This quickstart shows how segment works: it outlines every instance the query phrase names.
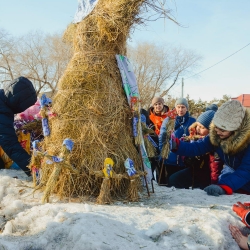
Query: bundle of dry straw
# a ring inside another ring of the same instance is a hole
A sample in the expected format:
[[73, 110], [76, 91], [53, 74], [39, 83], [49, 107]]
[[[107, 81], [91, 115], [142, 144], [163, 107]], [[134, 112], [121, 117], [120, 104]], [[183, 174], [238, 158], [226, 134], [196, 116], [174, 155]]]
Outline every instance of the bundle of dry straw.
[[[57, 115], [50, 123], [51, 133], [50, 137], [45, 140], [43, 147], [50, 155], [59, 155], [62, 142], [66, 137], [74, 140], [74, 148], [70, 156], [70, 163], [78, 170], [78, 174], [65, 168], [61, 173], [54, 186], [54, 192], [61, 197], [71, 197], [75, 196], [82, 197], [95, 197], [100, 194], [100, 190], [104, 179], [91, 174], [102, 169], [104, 160], [108, 157], [114, 160], [114, 171], [118, 174], [126, 175], [124, 164], [125, 159], [129, 157], [134, 161], [136, 170], [140, 171], [142, 166], [138, 152], [134, 144], [131, 122], [132, 114], [122, 87], [120, 75], [115, 58], [116, 53], [126, 55], [126, 42], [131, 28], [135, 23], [139, 23], [138, 13], [145, 0], [100, 0], [92, 13], [79, 23], [70, 26], [64, 37], [68, 41], [72, 41], [74, 52], [73, 56], [63, 76], [60, 80], [57, 93], [53, 100], [53, 108]], [[110, 178], [109, 188], [111, 196], [116, 199], [125, 199], [129, 197], [130, 183], [129, 178]], [[53, 169], [44, 159], [42, 166], [42, 183], [46, 184]], [[141, 188], [140, 178], [136, 178], [133, 182], [133, 192]]]
[[[125, 0], [100, 0], [93, 12], [81, 22], [69, 30], [73, 36], [74, 55], [58, 85], [58, 91], [53, 100], [53, 108], [57, 115], [50, 123], [51, 131], [50, 137], [45, 141], [44, 148], [51, 155], [58, 155], [63, 140], [68, 137], [74, 141], [74, 148], [69, 161], [79, 170], [79, 175], [64, 168], [55, 185], [54, 192], [61, 196], [82, 196], [99, 195], [102, 182], [102, 178], [97, 178], [90, 173], [102, 169], [105, 158], [110, 157], [115, 161], [114, 170], [117, 173], [125, 174], [124, 160], [128, 157], [134, 160], [136, 169], [140, 171], [141, 165], [139, 156], [135, 146], [132, 132], [131, 119], [132, 115], [123, 91], [120, 74], [116, 64], [115, 54], [126, 54], [126, 42], [131, 26], [138, 21], [136, 17], [144, 0], [129, 1]], [[120, 180], [113, 178], [111, 182], [110, 189], [112, 197], [119, 198], [126, 198], [129, 184], [129, 180], [125, 178]], [[42, 182], [46, 184], [52, 171], [51, 165], [47, 165], [45, 160], [42, 166], [43, 176]], [[141, 186], [140, 179], [137, 180], [137, 189]]]

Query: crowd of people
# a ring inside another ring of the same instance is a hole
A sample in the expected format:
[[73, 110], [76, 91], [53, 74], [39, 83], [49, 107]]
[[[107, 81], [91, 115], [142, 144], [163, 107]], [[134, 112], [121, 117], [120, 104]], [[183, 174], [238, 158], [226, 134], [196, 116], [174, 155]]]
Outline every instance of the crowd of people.
[[[161, 165], [167, 173], [166, 184], [168, 187], [185, 188], [201, 188], [209, 195], [217, 196], [224, 195], [229, 195], [236, 193], [250, 194], [250, 111], [244, 107], [239, 101], [235, 100], [227, 101], [218, 108], [216, 104], [209, 105], [203, 113], [196, 120], [188, 113], [188, 101], [184, 98], [178, 98], [175, 104], [175, 109], [177, 114], [173, 130], [170, 137], [170, 141], [166, 142], [167, 125], [169, 122], [166, 111], [163, 99], [159, 98], [154, 98], [150, 110], [150, 120], [157, 130], [159, 145], [159, 151], [161, 151], [164, 143], [169, 143], [171, 150], [167, 159], [159, 159], [165, 162]], [[239, 203], [233, 205], [233, 210], [241, 219], [244, 224], [250, 228], [250, 203]], [[229, 228], [233, 237], [242, 249], [250, 249], [250, 237], [244, 236], [236, 226], [230, 225]], [[158, 117], [152, 120], [153, 114]]]
[[[199, 188], [205, 191], [209, 195], [217, 196], [237, 193], [250, 194], [250, 113], [238, 100], [231, 100], [226, 102], [219, 107], [215, 104], [210, 104], [202, 114], [196, 119], [190, 115], [188, 101], [184, 98], [177, 99], [172, 110], [164, 103], [164, 99], [160, 97], [154, 97], [148, 111], [142, 110], [147, 122], [148, 127], [154, 130], [153, 140], [157, 146], [157, 156], [150, 158], [153, 175], [158, 184], [178, 188]], [[11, 168], [17, 166], [25, 172], [28, 177], [31, 176], [31, 170], [27, 167], [31, 159], [30, 150], [25, 150], [25, 146], [19, 140], [17, 131], [21, 121], [33, 120], [35, 112], [38, 116], [40, 107], [34, 87], [31, 81], [24, 77], [19, 77], [8, 84], [4, 89], [0, 89], [0, 168]], [[233, 205], [233, 210], [241, 219], [246, 226], [250, 228], [250, 203], [239, 203]], [[242, 249], [250, 249], [250, 237], [245, 237], [237, 227], [230, 225], [229, 228], [233, 237]], [[161, 151], [165, 143], [169, 144], [170, 152], [167, 158], [161, 158]], [[170, 132], [167, 130], [170, 115], [174, 122], [170, 137], [165, 135]], [[35, 119], [41, 119], [40, 116]]]

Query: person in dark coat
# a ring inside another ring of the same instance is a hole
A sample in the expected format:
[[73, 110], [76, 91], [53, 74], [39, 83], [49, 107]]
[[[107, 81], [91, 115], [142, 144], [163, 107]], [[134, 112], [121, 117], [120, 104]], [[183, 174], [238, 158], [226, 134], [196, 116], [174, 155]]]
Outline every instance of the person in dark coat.
[[[173, 186], [177, 188], [188, 188], [192, 186], [192, 188], [199, 188], [203, 189], [211, 184], [217, 184], [219, 176], [223, 167], [223, 162], [219, 159], [218, 155], [213, 152], [201, 156], [191, 157], [185, 157], [184, 160], [185, 166], [189, 167], [179, 171], [170, 176], [169, 181], [169, 186]], [[191, 144], [193, 140], [194, 141], [200, 140], [209, 134], [209, 126], [213, 118], [215, 113], [212, 109], [201, 114], [197, 119], [197, 121], [190, 126], [189, 129], [190, 136], [183, 139]]]
[[[182, 137], [189, 136], [189, 129], [188, 131], [189, 126], [193, 124], [196, 120], [196, 119], [191, 116], [190, 117], [189, 110], [188, 112], [189, 107], [187, 99], [183, 98], [180, 98], [176, 100], [175, 107], [177, 113], [177, 117], [175, 119], [174, 132], [173, 132], [176, 138], [180, 138]], [[165, 169], [163, 169], [166, 180], [165, 182], [168, 182], [169, 177], [173, 174], [177, 172], [186, 168], [186, 167], [181, 156], [182, 155], [176, 155], [175, 153], [171, 152], [170, 152], [168, 156], [168, 159], [165, 159], [164, 162]], [[169, 118], [166, 118], [163, 122], [161, 128], [160, 127], [159, 142], [159, 148], [160, 152], [162, 151], [164, 143], [166, 139], [167, 128], [166, 127], [169, 122]], [[166, 174], [165, 172], [164, 170], [166, 170]]]
[[0, 145], [6, 154], [28, 175], [26, 176], [31, 176], [31, 172], [27, 166], [30, 161], [30, 156], [21, 146], [16, 135], [13, 125], [14, 119], [14, 115], [18, 113], [22, 112], [31, 106], [34, 105], [37, 100], [36, 92], [33, 85], [31, 81], [24, 77], [20, 77], [8, 83], [8, 84], [4, 89], [0, 89]]

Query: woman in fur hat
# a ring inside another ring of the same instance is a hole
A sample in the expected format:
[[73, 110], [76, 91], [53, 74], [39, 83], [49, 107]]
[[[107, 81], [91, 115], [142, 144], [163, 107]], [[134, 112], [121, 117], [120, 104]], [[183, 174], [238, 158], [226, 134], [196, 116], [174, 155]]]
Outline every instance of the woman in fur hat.
[[[218, 178], [221, 172], [223, 164], [219, 157], [213, 152], [206, 154], [202, 156], [194, 157], [185, 157], [184, 162], [186, 167], [189, 167], [177, 172], [170, 176], [169, 181], [169, 186], [173, 186], [177, 188], [188, 188], [192, 186], [192, 188], [199, 188], [203, 189], [211, 184], [215, 184], [218, 182]], [[214, 116], [215, 112], [216, 111], [210, 110], [201, 114], [197, 119], [197, 121], [190, 126], [189, 129], [190, 136], [183, 138], [184, 141], [191, 143], [202, 139], [209, 134], [209, 126]]]
[[224, 194], [231, 194], [234, 192], [245, 193], [250, 194], [250, 111], [245, 109], [239, 101], [235, 100], [231, 100], [222, 105], [215, 114], [210, 127], [210, 133], [203, 140], [188, 144], [182, 142], [177, 138], [172, 137], [171, 142], [175, 142], [176, 147], [171, 150], [179, 155], [188, 156], [196, 156], [203, 155], [209, 152], [216, 152], [224, 164], [224, 166], [217, 185], [214, 184], [210, 185], [203, 190], [209, 195], [218, 196]]

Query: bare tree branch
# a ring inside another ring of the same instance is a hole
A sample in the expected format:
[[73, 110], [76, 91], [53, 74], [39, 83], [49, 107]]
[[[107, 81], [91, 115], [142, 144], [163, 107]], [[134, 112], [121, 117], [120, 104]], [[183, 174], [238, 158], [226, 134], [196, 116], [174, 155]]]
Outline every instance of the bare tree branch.
[[50, 35], [45, 34], [39, 31], [34, 31], [20, 37], [12, 38], [4, 30], [0, 30], [0, 70], [0, 75], [2, 84], [21, 75], [28, 77], [33, 83], [38, 94], [42, 91], [50, 91], [54, 92], [56, 90], [57, 84], [71, 57], [72, 53], [70, 45], [62, 42], [62, 35], [58, 34]]
[[157, 46], [151, 43], [141, 43], [133, 47], [128, 47], [128, 55], [134, 67], [134, 71], [136, 76], [140, 92], [142, 106], [147, 107], [149, 106], [153, 97], [157, 95], [163, 97], [169, 94], [170, 89], [175, 85], [179, 78], [184, 76], [196, 68], [199, 64], [201, 60], [201, 56], [190, 50], [184, 49], [180, 47], [166, 46]]

